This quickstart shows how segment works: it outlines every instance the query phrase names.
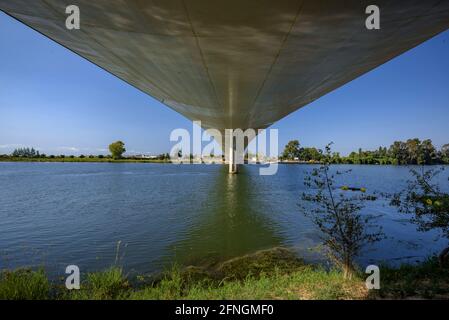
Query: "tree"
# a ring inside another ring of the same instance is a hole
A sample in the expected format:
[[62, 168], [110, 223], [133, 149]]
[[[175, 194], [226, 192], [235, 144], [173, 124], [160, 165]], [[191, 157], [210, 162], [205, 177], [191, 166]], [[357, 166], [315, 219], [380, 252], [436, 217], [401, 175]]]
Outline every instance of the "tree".
[[290, 160], [294, 160], [295, 158], [299, 158], [300, 154], [300, 149], [299, 147], [300, 145], [298, 140], [291, 140], [293, 141], [289, 141], [287, 145], [285, 147], [282, 156], [283, 159]]
[[420, 144], [418, 159], [417, 163], [420, 164], [430, 164], [434, 163], [437, 158], [437, 152], [430, 139], [425, 139], [427, 140], [422, 141], [421, 146]]
[[407, 153], [407, 163], [410, 164], [417, 164], [418, 162], [421, 141], [417, 138], [413, 138], [415, 139], [408, 139], [405, 144], [406, 145]]
[[407, 157], [408, 159], [407, 152], [407, 148], [404, 142], [400, 141], [396, 141], [390, 146], [389, 151], [389, 155], [393, 158], [397, 160], [397, 164], [403, 164], [407, 163]]
[[[425, 171], [423, 166], [420, 171], [413, 169], [409, 170], [413, 178], [407, 181], [407, 188], [401, 192], [394, 195], [391, 204], [398, 207], [400, 212], [409, 213], [413, 214], [412, 222], [418, 225], [418, 230], [422, 231], [439, 230], [442, 236], [449, 239], [449, 194], [442, 192], [439, 186], [433, 182], [438, 175], [444, 170], [444, 167], [437, 169], [433, 168]], [[445, 258], [449, 255], [449, 245], [440, 252], [439, 257], [440, 265], [443, 266]]]
[[13, 151], [11, 155], [14, 157], [24, 157], [29, 158], [38, 157], [40, 156], [39, 151], [37, 151], [33, 148], [18, 148]]
[[300, 148], [299, 153], [299, 159], [303, 161], [311, 161], [309, 160], [315, 161], [319, 161], [321, 160], [321, 156], [320, 151], [313, 147], [307, 147], [305, 148]]
[[332, 152], [331, 162], [336, 164], [341, 163], [341, 158], [339, 153], [338, 152], [334, 152], [333, 154]]
[[345, 192], [341, 190], [337, 191], [335, 187], [335, 176], [350, 172], [336, 172], [335, 175], [330, 172], [331, 150], [330, 143], [322, 154], [322, 165], [318, 168], [314, 168], [311, 173], [304, 178], [304, 185], [314, 191], [302, 194], [302, 200], [300, 207], [304, 215], [308, 216], [321, 232], [321, 238], [327, 254], [332, 261], [343, 270], [344, 278], [351, 278], [355, 271], [354, 260], [361, 252], [362, 248], [366, 245], [383, 239], [383, 234], [380, 227], [376, 227], [371, 223], [376, 217], [369, 215], [362, 215], [360, 212], [363, 207], [364, 201], [369, 199], [363, 190], [350, 196], [346, 196]]
[[159, 160], [169, 160], [170, 158], [170, 157], [169, 153], [163, 153], [165, 154], [160, 154], [158, 157]]
[[449, 144], [446, 144], [441, 147], [441, 152], [440, 150], [441, 157], [445, 162], [449, 162]]
[[123, 153], [126, 152], [125, 145], [122, 141], [117, 141], [109, 145], [109, 151], [111, 152], [112, 156], [114, 159], [118, 159], [122, 157]]

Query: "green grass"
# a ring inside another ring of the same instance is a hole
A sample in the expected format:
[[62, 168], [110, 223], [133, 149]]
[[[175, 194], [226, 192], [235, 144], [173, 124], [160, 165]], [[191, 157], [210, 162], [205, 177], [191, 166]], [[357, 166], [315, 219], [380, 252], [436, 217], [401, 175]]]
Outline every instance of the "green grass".
[[27, 269], [20, 269], [15, 271], [2, 271], [0, 274], [0, 300], [4, 300], [8, 299], [15, 300], [41, 300], [51, 298], [50, 284], [43, 270], [32, 271]]
[[[341, 273], [337, 271], [327, 271], [320, 267], [305, 264], [288, 250], [280, 248], [262, 251], [214, 265], [205, 267], [192, 267], [182, 268], [175, 266], [171, 269], [158, 276], [140, 276], [132, 281], [128, 280], [121, 268], [114, 267], [102, 272], [88, 273], [81, 285], [81, 290], [66, 290], [63, 281], [50, 285], [42, 271], [10, 271], [3, 273], [7, 276], [5, 283], [1, 282], [0, 288], [4, 288], [1, 294], [2, 299], [61, 299], [80, 300], [141, 299], [362, 299], [365, 291], [360, 279], [344, 280]], [[27, 278], [35, 278], [41, 280], [46, 286], [36, 281], [29, 282]]]
[[68, 291], [63, 289], [60, 297], [63, 299], [88, 300], [101, 300], [124, 299], [129, 295], [129, 284], [127, 280], [124, 276], [121, 268], [114, 267], [102, 272], [90, 273], [87, 276], [87, 280], [81, 285], [81, 289]]
[[319, 266], [305, 264], [284, 249], [277, 248], [230, 260], [213, 266], [180, 268], [176, 266], [158, 276], [141, 276], [131, 280], [127, 279], [121, 268], [114, 267], [102, 272], [89, 273], [85, 277], [80, 290], [66, 290], [63, 281], [59, 283], [50, 283], [42, 269], [35, 271], [26, 270], [4, 271], [0, 274], [0, 299], [61, 299], [76, 300], [149, 299], [154, 300], [179, 299], [303, 299], [383, 299], [426, 298], [449, 298], [449, 269], [439, 267], [437, 259], [432, 258], [419, 265], [404, 265], [398, 268], [381, 266], [381, 289], [368, 291], [365, 286], [365, 275], [361, 273], [346, 281], [339, 270], [327, 270]]
[[[8, 272], [15, 280], [0, 284], [0, 299], [26, 300], [45, 299], [78, 300], [111, 300], [115, 299], [150, 300], [174, 300], [186, 299], [190, 300], [203, 299], [363, 299], [367, 293], [360, 280], [344, 280], [341, 273], [337, 271], [328, 271], [310, 266], [306, 266], [288, 275], [276, 270], [270, 275], [249, 276], [242, 280], [222, 281], [218, 282], [213, 279], [192, 280], [179, 270], [173, 270], [167, 273], [163, 279], [152, 285], [139, 285], [131, 286], [120, 268], [113, 268], [106, 271], [89, 274], [86, 279], [81, 285], [81, 289], [68, 291], [62, 285], [50, 287], [49, 283], [42, 272]], [[35, 280], [30, 282], [30, 278]]]
[[175, 277], [163, 279], [157, 286], [151, 286], [138, 290], [133, 291], [128, 298], [133, 299], [186, 299], [190, 300], [203, 299], [313, 299], [352, 299], [361, 298], [360, 284], [358, 280], [352, 281], [344, 280], [339, 272], [328, 272], [322, 269], [316, 269], [310, 266], [305, 266], [294, 272], [287, 274], [277, 271], [270, 274], [262, 274], [258, 276], [249, 276], [242, 280], [235, 280], [218, 282], [208, 281], [190, 282], [182, 277], [178, 272]]
[[381, 289], [375, 293], [378, 298], [396, 298], [400, 299], [407, 298], [428, 298], [449, 299], [449, 270], [448, 266], [440, 267], [437, 257], [431, 257], [422, 263], [414, 265], [403, 265], [397, 268], [393, 268], [386, 266], [380, 267], [381, 271]]

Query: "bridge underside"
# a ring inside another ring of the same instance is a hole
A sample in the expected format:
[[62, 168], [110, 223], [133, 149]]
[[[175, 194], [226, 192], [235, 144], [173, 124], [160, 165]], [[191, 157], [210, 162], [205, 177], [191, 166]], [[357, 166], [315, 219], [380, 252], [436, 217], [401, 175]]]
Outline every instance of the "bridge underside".
[[[381, 15], [381, 30], [369, 30], [365, 29], [365, 8], [374, 1], [347, 0], [343, 1], [327, 0], [300, 1], [282, 0], [154, 0], [150, 1], [132, 0], [79, 0], [75, 1], [53, 0], [11, 0], [0, 2], [0, 9], [12, 16], [157, 99], [192, 120], [201, 120], [204, 128], [264, 128], [288, 114], [448, 28], [449, 24], [449, 1], [433, 0], [415, 0], [401, 1], [377, 0]], [[71, 4], [78, 4], [81, 14], [81, 30], [69, 30], [65, 28], [65, 7]]]
[[[227, 128], [265, 128], [281, 118], [378, 66], [448, 28], [449, 24], [449, 1], [433, 0], [378, 0], [374, 3], [380, 7], [381, 30], [367, 30], [365, 26], [365, 8], [374, 1], [360, 0], [303, 0], [151, 0], [81, 0], [75, 1], [53, 0], [11, 0], [0, 2], [1, 10], [155, 98], [190, 119], [201, 120], [203, 128], [215, 128], [222, 131]], [[72, 4], [78, 5], [81, 13], [81, 30], [69, 30], [65, 28], [66, 7]]]

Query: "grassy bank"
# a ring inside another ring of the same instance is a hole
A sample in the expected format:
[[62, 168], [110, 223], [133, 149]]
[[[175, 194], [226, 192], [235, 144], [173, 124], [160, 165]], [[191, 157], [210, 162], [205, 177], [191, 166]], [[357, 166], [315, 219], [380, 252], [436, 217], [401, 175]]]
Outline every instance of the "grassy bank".
[[43, 270], [31, 271], [25, 270], [3, 271], [0, 277], [0, 299], [138, 299], [367, 299], [390, 298], [396, 299], [411, 298], [449, 298], [449, 270], [439, 268], [437, 260], [431, 259], [422, 264], [414, 266], [405, 266], [398, 268], [381, 267], [381, 290], [367, 290], [364, 281], [365, 275], [359, 274], [351, 280], [344, 280], [341, 272], [334, 270], [326, 270], [319, 266], [308, 265], [285, 249], [277, 248], [231, 260], [214, 266], [200, 267], [174, 268], [158, 276], [140, 276], [134, 279], [128, 279], [120, 268], [115, 267], [105, 271], [87, 274], [81, 285], [81, 290], [68, 291], [63, 285], [63, 280], [59, 283], [50, 283]]

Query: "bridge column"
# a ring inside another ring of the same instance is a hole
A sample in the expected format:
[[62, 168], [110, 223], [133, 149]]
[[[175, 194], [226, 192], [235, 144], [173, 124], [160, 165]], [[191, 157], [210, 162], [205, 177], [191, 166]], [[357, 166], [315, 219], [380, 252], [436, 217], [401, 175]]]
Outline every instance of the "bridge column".
[[238, 165], [236, 162], [236, 145], [235, 138], [231, 136], [230, 140], [229, 153], [229, 172], [230, 174], [234, 174], [238, 173]]

